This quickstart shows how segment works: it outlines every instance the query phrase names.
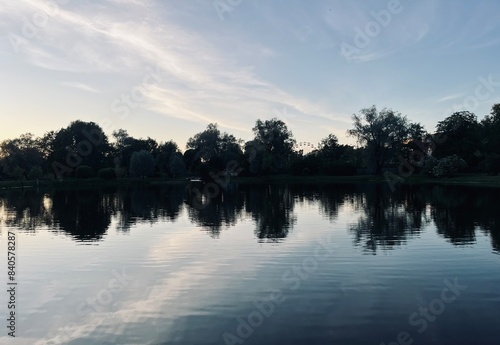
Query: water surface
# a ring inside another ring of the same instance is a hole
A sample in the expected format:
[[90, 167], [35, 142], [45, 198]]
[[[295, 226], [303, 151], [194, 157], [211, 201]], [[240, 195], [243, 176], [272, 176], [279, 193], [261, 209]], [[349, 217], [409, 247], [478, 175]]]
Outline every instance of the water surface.
[[[404, 186], [394, 192], [382, 185], [348, 185], [230, 186], [223, 192], [200, 199], [195, 186], [157, 186], [130, 188], [4, 191], [0, 194], [1, 262], [6, 263], [6, 237], [9, 230], [17, 235], [18, 322], [16, 339], [7, 337], [5, 329], [0, 335], [1, 344], [346, 344], [390, 344], [394, 342], [420, 344], [498, 344], [500, 311], [500, 212], [497, 189], [435, 186]], [[1, 293], [0, 304], [6, 306], [7, 294]]]

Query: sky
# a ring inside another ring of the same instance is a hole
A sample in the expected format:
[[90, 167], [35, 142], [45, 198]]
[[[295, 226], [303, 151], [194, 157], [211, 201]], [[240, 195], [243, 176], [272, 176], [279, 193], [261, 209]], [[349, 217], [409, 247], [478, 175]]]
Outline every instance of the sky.
[[245, 140], [253, 139], [252, 129], [257, 119], [265, 120], [277, 117], [285, 122], [297, 141], [316, 143], [333, 132], [343, 144], [356, 142], [345, 134], [352, 124], [351, 115], [371, 106], [392, 108], [432, 131], [439, 121], [459, 110], [470, 110], [482, 119], [495, 103], [500, 103], [500, 1], [406, 0], [165, 0], [43, 0], [0, 0], [0, 141], [29, 132], [39, 136], [50, 130], [59, 130], [77, 119], [99, 123], [108, 135], [121, 127], [137, 138], [151, 137], [159, 141], [175, 140], [183, 150], [188, 138], [205, 129], [209, 123], [217, 123], [221, 130]]

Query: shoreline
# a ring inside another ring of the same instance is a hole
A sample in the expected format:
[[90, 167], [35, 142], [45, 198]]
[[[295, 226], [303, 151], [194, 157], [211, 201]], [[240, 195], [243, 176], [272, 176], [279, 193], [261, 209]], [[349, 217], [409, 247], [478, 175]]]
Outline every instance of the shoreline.
[[[0, 190], [17, 190], [40, 188], [92, 187], [97, 186], [107, 187], [122, 186], [165, 185], [171, 185], [188, 184], [192, 182], [188, 179], [182, 178], [171, 179], [157, 178], [149, 178], [145, 179], [135, 178], [126, 178], [111, 180], [105, 180], [97, 178], [87, 179], [76, 179], [72, 178], [60, 181], [56, 180], [40, 180], [38, 184], [34, 180], [20, 181], [0, 181]], [[227, 180], [221, 179], [225, 182], [243, 184], [260, 184], [264, 183], [281, 184], [339, 184], [346, 183], [350, 184], [355, 183], [387, 183], [384, 176], [365, 175], [349, 176], [303, 176], [281, 175], [273, 175], [269, 176], [249, 177], [232, 177]], [[461, 174], [451, 178], [444, 178], [440, 179], [419, 175], [411, 176], [395, 184], [396, 188], [400, 185], [444, 185], [467, 186], [500, 187], [500, 176], [490, 176], [482, 174]]]

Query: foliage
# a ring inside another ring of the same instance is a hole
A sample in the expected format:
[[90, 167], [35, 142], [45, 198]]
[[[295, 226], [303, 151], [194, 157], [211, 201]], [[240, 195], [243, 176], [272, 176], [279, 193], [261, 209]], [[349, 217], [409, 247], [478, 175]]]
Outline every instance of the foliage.
[[331, 160], [338, 159], [341, 152], [340, 151], [340, 147], [338, 142], [338, 138], [333, 134], [329, 134], [326, 138], [322, 139], [320, 143], [320, 148], [319, 152], [320, 156], [324, 159]]
[[442, 121], [438, 122], [436, 129], [438, 133], [445, 136], [445, 140], [436, 147], [434, 154], [437, 158], [442, 158], [456, 154], [463, 158], [470, 167], [476, 167], [480, 159], [480, 153], [482, 149], [480, 144], [481, 140], [480, 125], [477, 120], [476, 115], [468, 111], [456, 112]]
[[6, 140], [0, 143], [0, 171], [8, 176], [18, 179], [24, 176], [25, 173], [31, 171], [32, 168], [37, 166], [39, 167], [44, 164], [44, 156], [40, 149], [40, 141], [34, 137], [30, 132], [22, 135], [18, 138], [11, 140]]
[[186, 155], [189, 150], [189, 154], [185, 156], [185, 162], [187, 166], [187, 169], [193, 173], [204, 174], [211, 169], [209, 162], [214, 159], [222, 162], [227, 165], [230, 161], [241, 161], [243, 154], [239, 142], [234, 136], [227, 133], [221, 133], [217, 124], [210, 123], [207, 127], [207, 129], [202, 132], [198, 133], [193, 137], [188, 139]]
[[203, 161], [208, 161], [215, 156], [223, 157], [225, 162], [238, 158], [237, 156], [241, 155], [241, 149], [237, 140], [234, 136], [227, 133], [221, 133], [217, 124], [212, 123], [207, 126], [207, 129], [202, 132], [198, 133], [193, 137], [189, 138], [186, 147], [195, 151], [197, 158], [199, 158]]
[[86, 179], [95, 177], [95, 173], [93, 168], [89, 166], [84, 165], [80, 165], [82, 166], [77, 167], [75, 173], [75, 177], [79, 179]]
[[484, 118], [481, 124], [483, 151], [481, 166], [482, 170], [493, 175], [500, 173], [500, 104], [495, 104], [492, 108], [491, 113]]
[[335, 162], [329, 162], [325, 164], [324, 169], [325, 174], [331, 176], [351, 176], [356, 175], [357, 171], [357, 166], [353, 164], [349, 163]]
[[132, 154], [130, 161], [130, 172], [131, 176], [136, 177], [142, 177], [142, 178], [154, 175], [155, 166], [155, 162], [152, 154], [145, 150], [141, 150]]
[[158, 156], [159, 146], [157, 142], [152, 138], [142, 139], [143, 138], [138, 139], [130, 136], [126, 130], [121, 129], [113, 132], [113, 136], [115, 140], [115, 142], [113, 146], [115, 159], [115, 165], [119, 168], [125, 169], [126, 170], [130, 168], [131, 158], [134, 152], [144, 151], [148, 152], [154, 156]]
[[[75, 121], [60, 130], [47, 132], [39, 138], [29, 133], [0, 142], [0, 179], [37, 179], [52, 173], [54, 178], [67, 175], [94, 176], [93, 171], [98, 171], [98, 176], [108, 179], [130, 176], [156, 176], [180, 177], [188, 174], [207, 178], [212, 174], [224, 173], [228, 166], [237, 166], [239, 175], [248, 176], [290, 173], [294, 175], [354, 175], [362, 169], [367, 172], [382, 173], [385, 168], [396, 170], [401, 167], [402, 162], [411, 162], [414, 171], [439, 176], [451, 176], [464, 166], [457, 156], [465, 161], [468, 171], [479, 171], [493, 175], [500, 173], [500, 104], [494, 104], [489, 114], [479, 122], [475, 114], [465, 111], [457, 112], [438, 122], [435, 134], [428, 134], [421, 124], [411, 122], [399, 113], [387, 108], [378, 111], [374, 105], [353, 115], [353, 126], [347, 133], [355, 138], [360, 146], [342, 145], [334, 134], [330, 134], [321, 140], [317, 149], [304, 155], [303, 151], [294, 151], [295, 138], [284, 122], [276, 118], [265, 121], [258, 119], [252, 129], [254, 137], [245, 143], [232, 135], [221, 131], [216, 123], [209, 124], [205, 130], [196, 134], [187, 141], [187, 149], [182, 153], [174, 141], [158, 142], [151, 138], [134, 138], [124, 129], [113, 132], [113, 144], [109, 142], [102, 128], [93, 122]], [[84, 174], [87, 167], [92, 169], [92, 174]]]
[[291, 168], [291, 174], [298, 176], [304, 176], [315, 175], [319, 173], [321, 168], [321, 159], [316, 155], [308, 155], [303, 158], [292, 163]]
[[421, 173], [429, 175], [433, 175], [433, 169], [437, 166], [438, 162], [438, 159], [433, 156], [429, 156], [431, 157], [426, 158], [421, 170]]
[[175, 178], [183, 176], [185, 176], [187, 171], [186, 168], [183, 158], [182, 154], [181, 154], [177, 152], [171, 156], [169, 164], [169, 170], [170, 176], [174, 177]]
[[403, 144], [415, 131], [418, 125], [411, 125], [407, 119], [399, 113], [387, 108], [377, 111], [376, 106], [369, 108], [362, 109], [359, 114], [354, 114], [352, 118], [354, 122], [354, 127], [348, 131], [349, 136], [353, 136], [357, 139], [358, 143], [365, 146], [368, 157], [369, 164], [373, 169], [376, 174], [381, 174], [385, 164], [395, 159], [396, 155], [401, 151]]
[[11, 176], [15, 178], [17, 180], [22, 180], [25, 176], [25, 170], [18, 166], [14, 168], [11, 174]]
[[479, 169], [483, 172], [487, 173], [489, 175], [498, 175], [500, 172], [500, 155], [495, 153], [489, 153], [484, 156], [484, 160], [479, 164]]
[[176, 143], [172, 141], [167, 142], [163, 143], [158, 146], [158, 152], [156, 156], [156, 162], [159, 172], [163, 174], [167, 174], [171, 176], [171, 162], [174, 156], [176, 156], [179, 154], [178, 147]]
[[41, 167], [37, 166], [33, 166], [27, 175], [29, 180], [35, 180], [41, 178], [43, 175], [43, 171]]
[[115, 169], [111, 168], [103, 168], [98, 171], [98, 177], [107, 180], [111, 180], [116, 179], [117, 176], [116, 175]]
[[257, 120], [256, 124], [253, 129], [255, 137], [253, 141], [249, 142], [245, 145], [246, 153], [249, 157], [251, 168], [256, 174], [279, 173], [287, 172], [291, 164], [291, 160], [294, 154], [293, 148], [296, 142], [291, 131], [287, 127], [285, 123], [277, 118], [265, 121]]
[[95, 170], [107, 166], [111, 165], [112, 156], [111, 155], [111, 148], [106, 135], [100, 126], [93, 122], [85, 122], [77, 120], [73, 122], [67, 127], [60, 130], [53, 135], [49, 136], [48, 140], [52, 140], [50, 152], [48, 159], [51, 166], [55, 169], [58, 167], [62, 171], [56, 171], [57, 174], [68, 173], [80, 165], [84, 165], [89, 166]]
[[452, 177], [456, 175], [456, 173], [466, 168], [468, 164], [462, 158], [456, 155], [452, 155], [438, 160], [437, 164], [436, 164], [432, 170], [432, 175], [439, 178], [448, 177]]

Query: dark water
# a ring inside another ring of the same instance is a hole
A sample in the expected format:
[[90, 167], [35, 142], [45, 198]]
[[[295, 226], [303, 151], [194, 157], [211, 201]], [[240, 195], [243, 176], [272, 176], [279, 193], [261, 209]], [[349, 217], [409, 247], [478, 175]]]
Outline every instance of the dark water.
[[[230, 186], [225, 192], [198, 199], [196, 191], [185, 186], [171, 186], [117, 189], [50, 191], [5, 191], [0, 194], [1, 262], [6, 273], [7, 231], [15, 231], [17, 238], [17, 327], [15, 340], [7, 336], [6, 320], [1, 323], [0, 344], [338, 344], [500, 344], [500, 213], [498, 189], [454, 187], [403, 187], [392, 193], [384, 185], [359, 185], [299, 186]], [[1, 318], [5, 320], [8, 295], [0, 293]], [[6, 291], [7, 277], [2, 273], [2, 291]]]

